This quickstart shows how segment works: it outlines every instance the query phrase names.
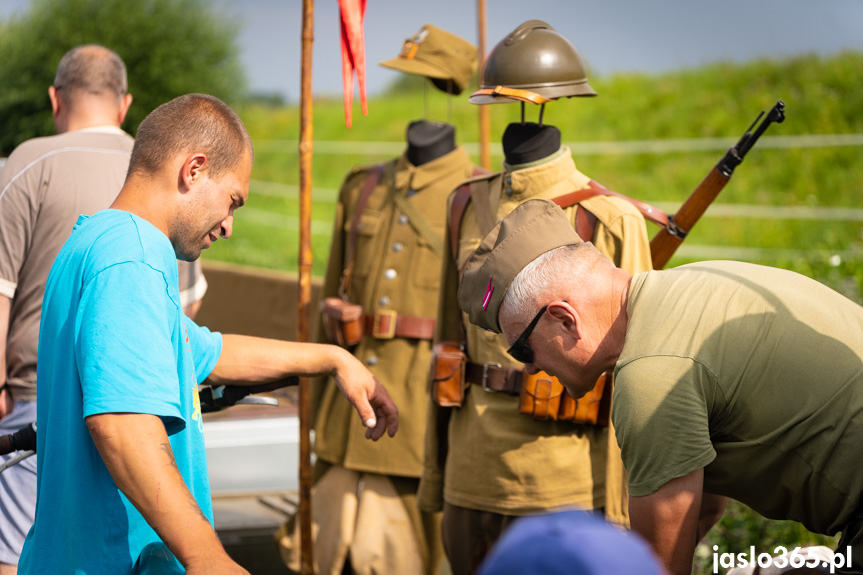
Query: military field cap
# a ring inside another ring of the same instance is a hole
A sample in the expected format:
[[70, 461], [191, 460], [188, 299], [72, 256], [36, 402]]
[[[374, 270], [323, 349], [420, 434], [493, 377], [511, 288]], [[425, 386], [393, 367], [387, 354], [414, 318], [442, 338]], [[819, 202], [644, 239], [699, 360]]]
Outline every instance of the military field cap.
[[411, 38], [406, 40], [398, 57], [380, 63], [380, 65], [403, 72], [427, 77], [440, 90], [457, 96], [466, 88], [477, 68], [477, 47], [457, 36], [430, 24], [426, 24]]
[[480, 77], [480, 88], [470, 96], [469, 101], [474, 104], [487, 104], [521, 102], [541, 104], [566, 97], [598, 95], [588, 83], [584, 64], [575, 47], [549, 24], [540, 20], [530, 20], [523, 23], [497, 44], [486, 59]]
[[469, 315], [470, 322], [485, 330], [501, 333], [498, 317], [499, 308], [510, 285], [521, 270], [539, 256], [558, 247], [583, 243], [582, 239], [575, 232], [569, 219], [562, 209], [552, 201], [535, 199], [526, 201], [515, 208], [507, 217], [503, 218], [485, 238], [466, 262], [458, 291], [458, 302], [461, 309]]

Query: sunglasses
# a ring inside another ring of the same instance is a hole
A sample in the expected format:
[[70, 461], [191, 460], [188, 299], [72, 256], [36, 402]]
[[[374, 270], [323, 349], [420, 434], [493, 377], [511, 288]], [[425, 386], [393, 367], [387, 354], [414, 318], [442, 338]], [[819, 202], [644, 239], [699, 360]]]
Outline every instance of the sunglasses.
[[526, 343], [538, 323], [540, 319], [547, 310], [548, 304], [543, 306], [528, 325], [521, 333], [512, 345], [507, 351], [509, 355], [519, 362], [527, 364], [534, 362], [534, 350]]

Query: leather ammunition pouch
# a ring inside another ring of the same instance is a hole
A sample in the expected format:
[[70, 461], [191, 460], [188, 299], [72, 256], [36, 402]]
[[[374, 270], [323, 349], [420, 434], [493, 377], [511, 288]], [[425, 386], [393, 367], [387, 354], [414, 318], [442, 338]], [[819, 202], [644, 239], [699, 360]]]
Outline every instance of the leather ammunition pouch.
[[322, 323], [328, 341], [348, 349], [357, 345], [363, 337], [364, 315], [362, 306], [345, 301], [338, 297], [328, 297], [321, 301], [320, 307], [322, 315]]
[[574, 399], [557, 379], [543, 372], [531, 375], [525, 373], [520, 396], [519, 409], [522, 414], [533, 416], [533, 419], [567, 421], [602, 426], [608, 426], [612, 386], [608, 374], [602, 374], [593, 389], [579, 399]]
[[442, 341], [437, 343], [433, 346], [430, 379], [431, 395], [436, 404], [442, 407], [462, 407], [466, 388], [465, 374], [467, 362], [467, 356], [455, 342]]
[[558, 420], [562, 397], [568, 394], [562, 384], [554, 377], [550, 376], [544, 372], [539, 372], [531, 375], [524, 372], [523, 383], [519, 399], [519, 410], [521, 414], [529, 415], [538, 420]]
[[607, 426], [609, 421], [610, 406], [612, 389], [610, 374], [603, 374], [593, 389], [584, 396], [578, 399], [572, 398], [558, 379], [542, 371], [531, 376], [516, 368], [507, 368], [495, 363], [479, 364], [467, 363], [465, 374], [466, 381], [479, 386], [489, 392], [496, 392], [519, 397], [519, 412], [539, 420], [570, 421], [574, 423]]

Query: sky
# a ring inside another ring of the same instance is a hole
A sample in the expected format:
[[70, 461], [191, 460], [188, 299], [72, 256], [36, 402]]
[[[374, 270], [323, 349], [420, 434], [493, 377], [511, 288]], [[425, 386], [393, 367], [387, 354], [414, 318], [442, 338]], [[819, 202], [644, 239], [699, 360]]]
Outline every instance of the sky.
[[[762, 57], [779, 57], [813, 52], [828, 55], [844, 50], [863, 50], [863, 0], [557, 0], [487, 0], [487, 52], [522, 22], [533, 18], [547, 21], [576, 47], [586, 64], [588, 77], [627, 72], [654, 73], [698, 66], [715, 61], [739, 62]], [[241, 26], [237, 40], [252, 92], [277, 93], [293, 101], [299, 96], [302, 8], [302, 0], [211, 0], [212, 5]], [[382, 92], [401, 73], [378, 66], [378, 62], [397, 56], [404, 41], [428, 22], [478, 44], [477, 7], [472, 0], [368, 0], [364, 26], [368, 66], [366, 82], [370, 95]], [[314, 4], [315, 31], [313, 57], [313, 92], [340, 96], [342, 92], [338, 0], [317, 0]], [[0, 0], [0, 19], [27, 7], [31, 0]]]

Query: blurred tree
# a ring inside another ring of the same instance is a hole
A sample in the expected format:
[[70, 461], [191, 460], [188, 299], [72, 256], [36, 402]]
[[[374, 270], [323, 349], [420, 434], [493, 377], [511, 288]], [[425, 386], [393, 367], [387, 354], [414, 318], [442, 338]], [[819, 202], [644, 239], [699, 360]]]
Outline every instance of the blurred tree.
[[29, 138], [54, 134], [47, 88], [53, 81], [57, 65], [65, 52], [77, 45], [92, 43], [104, 45], [118, 53], [127, 66], [129, 90], [134, 99], [123, 128], [134, 135], [142, 119], [157, 106], [181, 94], [193, 92], [209, 93], [234, 105], [244, 94], [246, 83], [236, 44], [238, 26], [227, 14], [219, 13], [215, 3], [205, 0], [33, 0], [28, 12], [0, 23], [0, 156], [8, 155], [16, 145]]

